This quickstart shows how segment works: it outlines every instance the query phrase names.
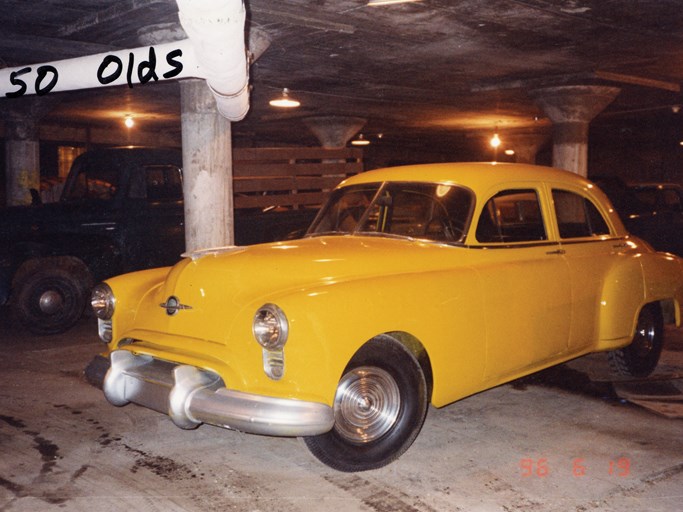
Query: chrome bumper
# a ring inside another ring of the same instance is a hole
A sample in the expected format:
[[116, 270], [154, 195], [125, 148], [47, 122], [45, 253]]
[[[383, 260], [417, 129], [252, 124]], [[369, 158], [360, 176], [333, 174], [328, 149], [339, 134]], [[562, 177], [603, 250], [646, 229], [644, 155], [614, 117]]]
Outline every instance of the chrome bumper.
[[119, 349], [110, 354], [111, 366], [104, 379], [103, 390], [108, 402], [120, 407], [131, 402], [167, 414], [178, 427], [186, 429], [196, 428], [201, 422], [249, 433], [279, 436], [309, 436], [322, 434], [331, 430], [334, 423], [333, 409], [326, 404], [256, 395], [227, 389], [222, 380], [217, 374], [186, 365], [178, 365]]

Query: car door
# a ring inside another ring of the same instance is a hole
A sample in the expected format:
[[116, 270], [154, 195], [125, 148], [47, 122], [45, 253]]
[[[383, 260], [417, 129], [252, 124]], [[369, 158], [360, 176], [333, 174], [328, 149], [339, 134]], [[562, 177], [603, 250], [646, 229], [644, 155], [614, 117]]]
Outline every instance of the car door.
[[542, 205], [543, 190], [533, 186], [521, 186], [498, 191], [487, 200], [477, 220], [475, 236], [477, 242], [471, 247], [479, 249], [477, 266], [484, 293], [486, 328], [486, 356], [485, 379], [491, 381], [503, 380], [508, 377], [556, 358], [567, 351], [571, 316], [571, 292], [568, 267], [557, 243], [549, 238], [547, 217], [550, 211]]
[[176, 264], [185, 248], [184, 233], [184, 213], [182, 195], [182, 172], [177, 166], [170, 164], [145, 164], [138, 167], [131, 175], [126, 210], [126, 247], [128, 258], [128, 270], [163, 266]]
[[570, 338], [570, 350], [578, 352], [583, 348], [590, 346], [596, 339], [604, 280], [616, 258], [628, 248], [625, 239], [613, 236], [608, 220], [596, 203], [582, 191], [577, 189], [571, 190], [566, 187], [552, 187], [552, 196], [562, 253], [567, 262], [570, 275], [572, 298], [572, 328]]

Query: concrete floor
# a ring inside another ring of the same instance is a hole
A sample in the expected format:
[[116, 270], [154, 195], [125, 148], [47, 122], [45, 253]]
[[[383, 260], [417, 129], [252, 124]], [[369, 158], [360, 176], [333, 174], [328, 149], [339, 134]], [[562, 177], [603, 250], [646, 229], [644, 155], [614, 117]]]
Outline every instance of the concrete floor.
[[[680, 511], [683, 500], [683, 420], [666, 418], [614, 397], [611, 384], [603, 382], [604, 358], [595, 355], [538, 375], [481, 393], [439, 410], [432, 408], [418, 440], [400, 460], [380, 470], [356, 474], [337, 473], [314, 460], [300, 440], [253, 436], [207, 426], [189, 432], [176, 428], [167, 417], [134, 405], [118, 408], [108, 405], [101, 392], [84, 381], [82, 370], [101, 347], [96, 338], [94, 321], [87, 319], [66, 335], [34, 338], [16, 329], [0, 314], [0, 511], [194, 511], [221, 510], [242, 512], [327, 510], [388, 512], [447, 511]], [[683, 335], [675, 330], [671, 335], [659, 375], [683, 376]]]

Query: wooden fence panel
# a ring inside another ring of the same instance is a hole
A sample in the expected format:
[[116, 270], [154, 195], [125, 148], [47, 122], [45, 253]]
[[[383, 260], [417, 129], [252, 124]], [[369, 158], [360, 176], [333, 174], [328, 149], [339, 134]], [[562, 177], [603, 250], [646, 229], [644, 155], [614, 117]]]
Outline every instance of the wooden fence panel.
[[362, 150], [357, 148], [330, 149], [301, 147], [303, 148], [233, 148], [233, 183], [235, 208], [319, 208], [329, 191], [345, 178], [363, 171]]

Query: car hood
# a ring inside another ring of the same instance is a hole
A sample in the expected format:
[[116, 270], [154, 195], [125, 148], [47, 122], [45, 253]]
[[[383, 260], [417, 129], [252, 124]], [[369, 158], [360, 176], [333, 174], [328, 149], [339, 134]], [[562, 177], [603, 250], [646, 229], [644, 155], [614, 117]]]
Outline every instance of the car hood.
[[216, 285], [224, 298], [228, 293], [234, 301], [244, 302], [266, 296], [372, 276], [390, 275], [444, 268], [444, 251], [453, 251], [453, 247], [426, 242], [378, 237], [348, 236], [328, 236], [241, 247], [230, 247], [191, 254], [169, 274], [165, 287], [169, 293], [180, 288], [201, 286], [205, 292]]
[[[454, 259], [465, 252], [454, 247], [432, 243], [375, 237], [347, 236], [329, 236], [241, 247], [231, 247], [195, 253], [188, 256], [171, 269], [165, 280], [149, 290], [138, 306], [134, 328], [180, 335], [197, 332], [198, 325], [208, 339], [224, 339], [229, 326], [239, 315], [252, 317], [256, 308], [268, 302], [275, 302], [289, 294], [310, 293], [314, 290], [348, 281], [385, 276], [438, 270], [454, 264]], [[180, 302], [182, 310], [169, 314], [164, 306], [170, 297]]]

